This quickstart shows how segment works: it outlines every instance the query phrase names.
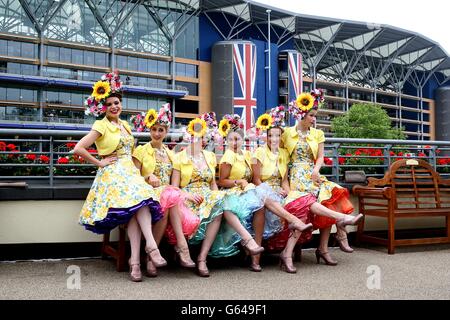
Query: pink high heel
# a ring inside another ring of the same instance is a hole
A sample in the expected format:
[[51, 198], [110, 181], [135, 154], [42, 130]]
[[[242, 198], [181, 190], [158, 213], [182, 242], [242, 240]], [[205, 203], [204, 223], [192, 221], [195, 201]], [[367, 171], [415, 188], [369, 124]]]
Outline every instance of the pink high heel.
[[158, 267], [163, 267], [167, 265], [167, 261], [161, 256], [158, 248], [157, 247], [153, 248], [153, 249], [149, 247], [145, 247], [145, 250], [155, 267], [160, 268]]

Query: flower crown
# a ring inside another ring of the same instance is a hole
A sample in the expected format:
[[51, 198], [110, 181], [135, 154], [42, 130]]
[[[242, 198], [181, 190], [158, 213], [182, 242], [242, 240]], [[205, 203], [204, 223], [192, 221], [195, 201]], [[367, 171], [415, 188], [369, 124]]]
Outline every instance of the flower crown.
[[147, 113], [142, 112], [132, 116], [130, 120], [134, 126], [135, 130], [139, 132], [145, 131], [146, 129], [150, 129], [153, 125], [158, 124], [163, 126], [170, 127], [172, 119], [172, 113], [170, 109], [170, 104], [168, 103], [162, 106], [158, 112], [154, 109], [149, 109]]
[[236, 114], [230, 115], [232, 114], [226, 114], [222, 119], [219, 124], [218, 129], [219, 133], [222, 137], [226, 137], [227, 136], [229, 132], [233, 132], [244, 129], [244, 125], [242, 121], [240, 116]]
[[301, 120], [311, 109], [319, 110], [317, 109], [322, 108], [325, 101], [324, 96], [324, 91], [321, 89], [316, 89], [309, 93], [303, 93], [298, 96], [297, 99], [289, 103], [289, 111], [297, 120]]
[[281, 128], [285, 126], [285, 121], [286, 111], [284, 106], [277, 106], [277, 107], [270, 109], [269, 112], [265, 113], [258, 117], [256, 124], [256, 126], [258, 133], [261, 133], [261, 131], [269, 130], [269, 129], [277, 127]]
[[207, 144], [209, 144], [212, 140], [216, 141], [220, 140], [220, 136], [218, 133], [218, 126], [215, 112], [211, 112], [200, 115], [202, 116], [195, 118], [189, 122], [188, 126], [185, 129], [183, 140], [187, 141], [191, 141], [196, 138], [206, 138]]
[[119, 76], [117, 70], [112, 73], [108, 73], [102, 76], [101, 79], [94, 84], [92, 94], [85, 101], [85, 107], [86, 105], [85, 114], [88, 115], [92, 115], [97, 117], [106, 112], [106, 108], [105, 103], [106, 99], [113, 93], [121, 93], [122, 89], [122, 83]]

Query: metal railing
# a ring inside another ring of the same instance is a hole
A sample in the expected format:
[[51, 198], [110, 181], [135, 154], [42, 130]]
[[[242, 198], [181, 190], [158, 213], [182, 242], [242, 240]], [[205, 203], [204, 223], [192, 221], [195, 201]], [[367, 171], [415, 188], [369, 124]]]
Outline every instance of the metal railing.
[[[92, 180], [95, 175], [96, 169], [93, 165], [86, 163], [73, 153], [73, 147], [80, 138], [89, 131], [50, 130], [0, 129], [0, 180], [24, 180], [32, 183], [37, 181], [53, 186], [57, 180]], [[438, 141], [379, 140], [371, 139], [358, 139], [328, 138], [325, 145], [325, 162], [321, 172], [331, 180], [340, 183], [344, 182], [344, 172], [350, 170], [364, 170], [367, 177], [381, 177], [393, 161], [402, 158], [418, 158], [426, 160], [443, 176], [450, 176], [450, 142]], [[167, 138], [166, 143], [179, 147], [185, 144], [180, 142], [182, 137], [182, 129], [172, 129]], [[137, 133], [133, 133], [139, 145], [149, 141], [149, 133]], [[224, 145], [215, 147], [216, 152], [220, 157], [224, 149]], [[96, 155], [94, 148], [89, 151]], [[258, 143], [251, 143], [253, 147]]]

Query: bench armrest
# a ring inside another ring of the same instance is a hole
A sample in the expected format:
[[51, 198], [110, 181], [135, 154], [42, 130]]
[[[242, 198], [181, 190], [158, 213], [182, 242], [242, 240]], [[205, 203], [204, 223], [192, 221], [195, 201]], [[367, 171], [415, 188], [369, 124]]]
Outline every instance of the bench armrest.
[[352, 188], [353, 193], [359, 197], [363, 197], [366, 195], [375, 195], [380, 196], [380, 195], [387, 199], [391, 199], [391, 187], [385, 187], [381, 188], [371, 187], [357, 185]]

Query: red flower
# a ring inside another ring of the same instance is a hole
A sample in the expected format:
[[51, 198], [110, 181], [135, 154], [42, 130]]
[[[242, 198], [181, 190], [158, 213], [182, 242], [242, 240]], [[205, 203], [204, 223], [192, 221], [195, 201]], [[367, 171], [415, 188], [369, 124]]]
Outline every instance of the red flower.
[[426, 157], [426, 154], [422, 152], [419, 152], [418, 155], [420, 157]]
[[6, 146], [5, 142], [0, 141], [0, 151], [6, 151]]
[[431, 149], [431, 146], [427, 145], [423, 147], [426, 149]]
[[390, 152], [390, 156], [395, 156], [396, 155], [395, 152], [391, 151]]
[[436, 154], [440, 154], [441, 150], [437, 149], [435, 150]]
[[34, 154], [27, 154], [26, 157], [28, 160], [34, 161], [36, 159], [36, 155]]
[[344, 155], [350, 157], [352, 156], [352, 154], [348, 153]]
[[41, 162], [45, 163], [49, 163], [50, 160], [49, 157], [45, 156], [46, 155], [41, 155], [39, 159]]
[[69, 149], [73, 149], [76, 145], [76, 143], [67, 143], [66, 145]]
[[398, 152], [398, 156], [403, 156], [403, 152]]
[[437, 162], [439, 165], [446, 165], [447, 163], [447, 159], [443, 158], [442, 159], [438, 159]]
[[6, 147], [8, 150], [13, 151], [17, 148], [16, 147], [14, 144], [8, 144]]
[[339, 164], [341, 165], [345, 164], [345, 158], [339, 157], [338, 160]]
[[325, 157], [324, 159], [324, 163], [327, 165], [332, 165], [333, 164], [333, 160], [329, 158]]
[[68, 164], [69, 162], [69, 160], [65, 157], [61, 157], [60, 159], [59, 157], [57, 163], [60, 164]]
[[360, 154], [361, 156], [361, 151], [359, 150], [358, 149], [355, 153], [355, 155], [359, 156]]
[[[10, 159], [12, 159], [13, 158], [18, 156], [14, 154], [9, 154], [8, 157]], [[19, 151], [15, 149], [13, 150], [10, 151], [12, 152], [16, 152], [14, 153], [19, 152]]]

